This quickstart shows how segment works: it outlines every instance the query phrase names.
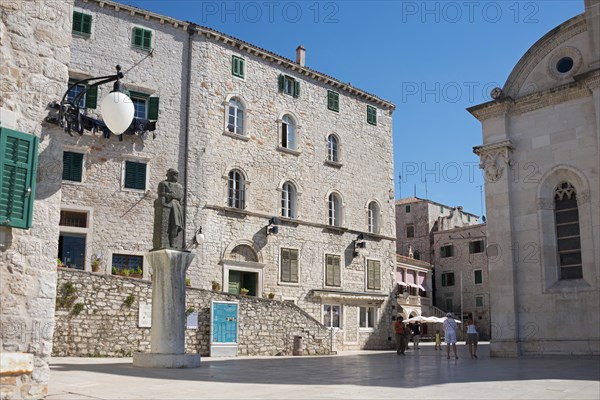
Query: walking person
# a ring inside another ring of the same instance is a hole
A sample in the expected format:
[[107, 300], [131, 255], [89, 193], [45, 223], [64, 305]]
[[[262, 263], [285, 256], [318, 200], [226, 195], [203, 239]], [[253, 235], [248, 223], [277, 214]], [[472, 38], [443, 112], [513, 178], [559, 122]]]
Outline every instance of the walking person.
[[406, 343], [406, 338], [405, 334], [407, 329], [404, 325], [402, 316], [398, 316], [394, 322], [394, 330], [396, 342], [396, 350], [398, 355], [405, 355]]
[[478, 334], [475, 322], [472, 316], [470, 316], [467, 322], [467, 338], [466, 343], [468, 346], [470, 355], [473, 360], [478, 358], [476, 353], [477, 349], [478, 339]]
[[445, 341], [447, 344], [447, 358], [450, 359], [450, 347], [452, 346], [455, 359], [458, 359], [456, 347], [457, 329], [457, 325], [452, 313], [446, 313], [446, 319], [443, 323], [443, 327], [444, 331]]
[[412, 331], [414, 346], [414, 350], [419, 350], [420, 334], [420, 324], [417, 320], [412, 326]]

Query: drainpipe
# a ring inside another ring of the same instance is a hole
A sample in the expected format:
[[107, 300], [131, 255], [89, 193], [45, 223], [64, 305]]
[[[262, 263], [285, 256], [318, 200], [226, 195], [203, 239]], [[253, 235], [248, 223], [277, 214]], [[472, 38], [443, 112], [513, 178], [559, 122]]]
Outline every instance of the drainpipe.
[[185, 136], [184, 147], [185, 166], [184, 171], [184, 187], [183, 202], [184, 206], [183, 219], [183, 245], [185, 246], [186, 242], [187, 222], [187, 209], [188, 211], [187, 202], [189, 181], [188, 183], [189, 158], [190, 112], [191, 90], [192, 45], [192, 38], [196, 30], [197, 25], [191, 23], [187, 28], [188, 37], [187, 50], [187, 69], [185, 79], [186, 99], [185, 114], [183, 119], [184, 127], [183, 131]]

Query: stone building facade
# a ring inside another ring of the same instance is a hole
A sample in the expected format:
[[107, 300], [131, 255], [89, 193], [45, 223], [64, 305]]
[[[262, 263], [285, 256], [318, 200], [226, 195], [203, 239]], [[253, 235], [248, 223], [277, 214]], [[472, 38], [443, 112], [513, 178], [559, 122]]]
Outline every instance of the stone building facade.
[[[537, 41], [515, 66], [504, 86], [493, 91], [493, 101], [472, 107], [468, 111], [482, 122], [483, 144], [473, 149], [480, 157], [486, 180], [487, 230], [490, 291], [490, 302], [493, 331], [490, 353], [497, 356], [515, 356], [531, 354], [573, 354], [598, 355], [600, 351], [600, 324], [599, 295], [600, 257], [598, 251], [598, 238], [600, 234], [599, 144], [600, 136], [600, 1], [586, 0], [584, 13], [564, 22]], [[577, 328], [565, 330], [565, 325]]]
[[190, 245], [201, 228], [205, 239], [194, 251], [197, 256], [188, 273], [193, 286], [208, 289], [213, 281], [232, 294], [247, 288], [252, 296], [265, 297], [272, 292], [278, 300], [291, 301], [333, 330], [342, 349], [388, 347], [390, 294], [394, 289], [395, 233], [393, 193], [392, 104], [305, 66], [305, 49], [297, 48], [296, 62], [210, 29], [108, 1], [77, 2], [74, 9], [88, 25], [73, 35], [70, 77], [76, 79], [111, 71], [118, 62], [125, 70], [152, 54], [123, 78], [142, 117], [156, 121], [156, 130], [143, 134], [106, 137], [99, 132], [67, 137], [65, 164], [81, 170], [81, 175], [63, 176], [62, 219], [59, 255], [68, 266], [108, 274], [124, 270], [139, 272], [148, 280], [143, 256], [151, 244], [153, 203], [158, 185], [168, 168], [176, 167], [185, 192], [185, 245]]
[[452, 229], [459, 227], [478, 224], [480, 218], [473, 214], [464, 212], [462, 207], [452, 207], [426, 199], [412, 197], [396, 200], [396, 232], [397, 236], [396, 253], [408, 256], [411, 251], [414, 257], [432, 264], [435, 257], [435, 248], [433, 244], [433, 233], [437, 231]]
[[[0, 2], [0, 72], [2, 83], [0, 98], [0, 194], [0, 398], [43, 398], [47, 394], [50, 358], [54, 325], [54, 302], [56, 283], [56, 258], [61, 190], [60, 177], [55, 168], [62, 161], [62, 143], [55, 135], [57, 129], [42, 123], [48, 114], [47, 105], [61, 96], [68, 79], [68, 64], [70, 60], [72, 1], [53, 2], [27, 1]], [[36, 207], [30, 208], [32, 201]]]
[[486, 224], [474, 225], [434, 232], [434, 245], [436, 249], [446, 249], [442, 251], [436, 251], [434, 259], [436, 288], [435, 293], [437, 307], [446, 312], [452, 312], [458, 319], [467, 320], [469, 316], [473, 317], [477, 325], [480, 339], [489, 340], [491, 331], [489, 292], [489, 277], [486, 250]]

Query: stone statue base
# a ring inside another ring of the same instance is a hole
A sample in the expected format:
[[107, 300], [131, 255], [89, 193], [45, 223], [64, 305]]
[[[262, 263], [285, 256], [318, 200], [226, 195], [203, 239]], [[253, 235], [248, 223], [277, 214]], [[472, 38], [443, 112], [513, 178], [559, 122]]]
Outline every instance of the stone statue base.
[[186, 271], [195, 256], [189, 252], [167, 249], [148, 252], [146, 258], [152, 268], [152, 306], [151, 329], [151, 353], [135, 353], [133, 359], [133, 365], [137, 367], [166, 368], [191, 368], [200, 366], [200, 355], [185, 354], [185, 328], [186, 324], [185, 305], [185, 279]]

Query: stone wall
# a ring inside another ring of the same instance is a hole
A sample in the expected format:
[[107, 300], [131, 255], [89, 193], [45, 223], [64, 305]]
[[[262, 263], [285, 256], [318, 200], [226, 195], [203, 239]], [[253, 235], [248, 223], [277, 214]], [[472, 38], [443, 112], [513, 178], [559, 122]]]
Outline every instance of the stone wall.
[[[57, 301], [53, 356], [104, 356], [123, 357], [130, 356], [135, 352], [150, 352], [150, 328], [138, 328], [139, 304], [151, 304], [151, 284], [143, 280], [105, 275], [75, 270], [58, 268]], [[212, 300], [239, 301], [239, 355], [292, 355], [294, 336], [303, 336], [304, 355], [330, 354], [332, 346], [330, 331], [298, 307], [291, 303], [246, 296], [240, 296], [189, 287], [186, 294], [186, 309], [193, 308], [199, 313], [199, 329], [186, 329], [186, 352], [209, 356], [210, 336], [210, 305]], [[129, 304], [127, 299], [133, 297]]]
[[48, 114], [47, 105], [61, 98], [68, 79], [67, 65], [70, 58], [72, 7], [73, 1], [20, 1], [0, 1], [0, 74], [2, 83], [0, 91], [0, 123], [3, 127], [38, 136], [40, 140], [38, 151], [38, 168], [32, 227], [28, 229], [0, 227], [0, 371], [0, 395], [1, 399], [30, 398], [41, 398], [46, 395], [49, 376], [48, 364], [52, 347], [59, 211], [61, 195], [60, 176], [62, 161], [62, 143], [56, 129], [41, 123]]

